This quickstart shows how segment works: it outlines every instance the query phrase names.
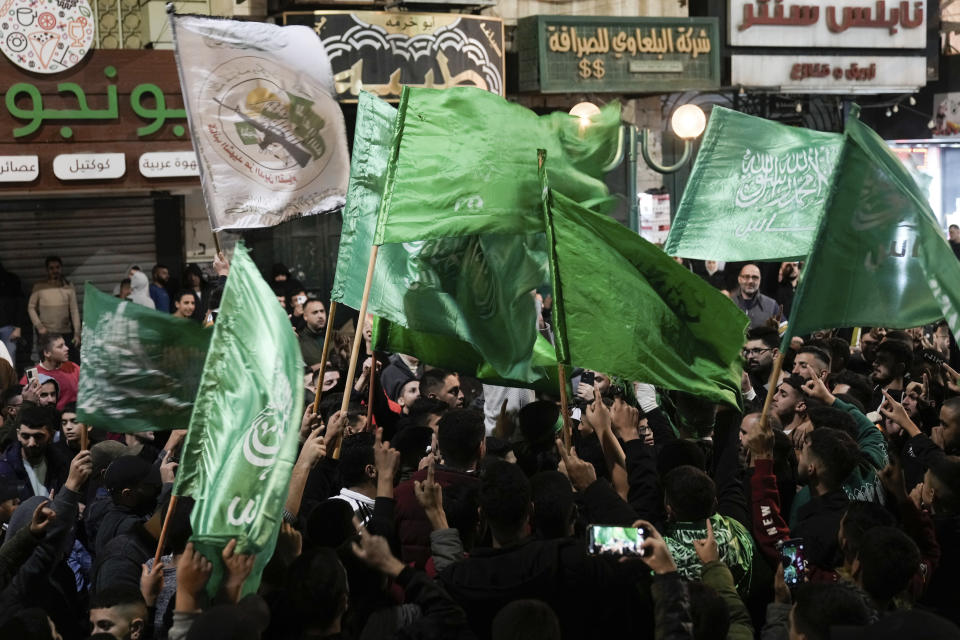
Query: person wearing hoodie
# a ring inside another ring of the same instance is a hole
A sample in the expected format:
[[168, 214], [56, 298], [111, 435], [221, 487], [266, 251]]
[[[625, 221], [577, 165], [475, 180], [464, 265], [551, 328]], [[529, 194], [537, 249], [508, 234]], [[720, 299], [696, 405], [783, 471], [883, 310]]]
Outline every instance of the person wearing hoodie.
[[[0, 593], [0, 627], [17, 612], [32, 606], [39, 606], [48, 614], [64, 640], [72, 640], [86, 637], [86, 609], [82, 593], [77, 592], [74, 575], [65, 561], [73, 545], [73, 532], [83, 485], [92, 472], [91, 453], [85, 451], [78, 454], [71, 463], [67, 480], [50, 505], [55, 515], [39, 542]], [[35, 496], [20, 504], [9, 523], [7, 540], [4, 545], [12, 544], [21, 528], [30, 527], [37, 507], [48, 502], [44, 496]]]
[[131, 285], [131, 293], [129, 299], [136, 303], [151, 309], [155, 309], [156, 307], [154, 302], [150, 295], [149, 288], [149, 280], [146, 274], [139, 270], [133, 270], [130, 275]]

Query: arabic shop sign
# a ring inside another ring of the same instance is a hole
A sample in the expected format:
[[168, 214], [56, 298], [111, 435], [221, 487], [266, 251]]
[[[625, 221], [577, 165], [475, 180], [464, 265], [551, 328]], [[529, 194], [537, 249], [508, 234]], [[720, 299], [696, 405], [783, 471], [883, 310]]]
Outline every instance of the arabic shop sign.
[[190, 151], [180, 151], [176, 152], [150, 152], [142, 154], [139, 159], [139, 171], [145, 178], [159, 178], [176, 177], [199, 176], [199, 168], [195, 152]]
[[783, 0], [729, 0], [729, 42], [730, 46], [777, 47], [909, 48], [922, 49], [926, 46], [926, 17], [924, 9], [926, 2], [922, 0], [896, 1], [835, 0], [827, 4], [812, 2], [808, 4]]
[[113, 179], [122, 177], [126, 173], [125, 158], [123, 153], [108, 153], [92, 154], [82, 153], [80, 154], [62, 154], [55, 157], [53, 163], [53, 169], [55, 176], [61, 180], [90, 180]]
[[39, 174], [39, 157], [35, 155], [19, 155], [17, 156], [0, 156], [0, 182], [15, 183], [30, 182], [36, 179]]
[[[166, 187], [192, 187], [200, 184], [195, 172], [175, 167], [176, 158], [140, 161], [141, 156], [153, 153], [181, 152], [193, 157], [173, 51], [153, 50], [98, 50], [94, 49], [76, 66], [56, 75], [42, 75], [25, 72], [0, 58], [0, 191], [6, 193], [38, 190], [51, 191], [75, 189], [83, 180], [89, 186], [100, 182], [111, 188], [156, 189], [159, 181]], [[97, 159], [70, 163], [61, 156], [107, 156]], [[147, 167], [155, 162], [159, 162], [159, 169]], [[169, 159], [171, 167], [163, 166]]]
[[[105, 91], [105, 108], [91, 108], [85, 88], [75, 82], [62, 82], [57, 84], [58, 102], [73, 102], [68, 109], [44, 107], [44, 97], [39, 86], [30, 82], [16, 82], [7, 91], [3, 100], [7, 111], [15, 118], [26, 123], [11, 130], [15, 139], [35, 133], [46, 123], [78, 121], [110, 121], [119, 119], [120, 102], [117, 85], [111, 83], [95, 88], [95, 92]], [[150, 135], [161, 129], [167, 120], [186, 119], [185, 109], [168, 109], [162, 88], [152, 83], [143, 83], [135, 86], [127, 98], [130, 109], [145, 122], [143, 126], [137, 127], [136, 134], [141, 137]], [[106, 84], [117, 77], [117, 70], [113, 65], [102, 68]], [[72, 127], [65, 125], [59, 128], [60, 137], [67, 139], [73, 137], [74, 132]], [[186, 133], [182, 124], [173, 126], [174, 135], [181, 137]]]
[[355, 102], [363, 89], [391, 101], [398, 101], [402, 86], [438, 88], [457, 86], [474, 86], [504, 96], [504, 45], [503, 26], [501, 18], [452, 14], [317, 11], [283, 13], [284, 24], [310, 25], [320, 37], [327, 51], [333, 70], [337, 99], [341, 102]]
[[518, 21], [519, 82], [521, 91], [539, 91], [543, 93], [592, 92], [632, 93], [714, 89], [720, 87], [719, 27], [717, 18], [642, 18], [555, 16], [526, 17]]
[[887, 93], [912, 92], [926, 85], [926, 58], [921, 56], [823, 56], [813, 54], [801, 56], [731, 55], [731, 80], [733, 85], [773, 88], [785, 93]]
[[28, 71], [44, 74], [58, 73], [77, 65], [85, 56], [92, 46], [94, 37], [94, 17], [87, 0], [5, 0], [0, 7], [0, 50], [14, 64]]

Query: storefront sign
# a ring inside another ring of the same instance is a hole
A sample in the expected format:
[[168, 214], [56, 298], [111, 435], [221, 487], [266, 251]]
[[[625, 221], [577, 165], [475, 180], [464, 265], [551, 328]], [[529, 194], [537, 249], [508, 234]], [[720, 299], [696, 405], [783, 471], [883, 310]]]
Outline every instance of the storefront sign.
[[891, 93], [916, 91], [926, 83], [926, 57], [884, 56], [824, 56], [812, 54], [801, 56], [733, 55], [731, 59], [731, 80], [734, 85], [763, 88], [773, 88], [786, 93]]
[[[75, 175], [65, 168], [54, 172], [54, 158], [66, 154], [123, 154], [124, 165], [137, 166], [141, 155], [153, 152], [192, 152], [173, 51], [158, 50], [92, 50], [81, 64], [51, 77], [27, 73], [0, 59], [0, 87], [4, 93], [0, 105], [0, 156], [36, 155], [36, 175], [28, 179], [6, 180], [0, 173], [0, 193], [29, 190], [77, 189], [76, 174], [84, 180], [109, 179], [110, 188], [153, 189], [160, 178], [164, 187], [199, 186], [196, 173], [148, 178], [138, 170], [116, 174], [117, 164], [111, 160], [111, 171], [78, 171]], [[93, 188], [95, 183], [85, 182], [85, 186]]]
[[6, 182], [19, 183], [30, 182], [36, 179], [39, 174], [39, 158], [35, 155], [19, 155], [15, 156], [0, 156], [0, 182]]
[[87, 0], [6, 0], [0, 7], [0, 51], [14, 64], [28, 71], [44, 74], [60, 73], [78, 64], [85, 56], [93, 44], [95, 21], [91, 8]]
[[82, 153], [80, 154], [65, 154], [57, 155], [53, 161], [53, 169], [55, 176], [61, 180], [95, 180], [114, 179], [122, 177], [126, 171], [124, 153], [108, 153], [92, 154]]
[[552, 16], [525, 17], [518, 22], [517, 40], [519, 57], [520, 90], [547, 93], [584, 92], [630, 93], [718, 88], [720, 84], [719, 32], [718, 21], [714, 18], [640, 18]]
[[355, 102], [361, 91], [368, 91], [390, 101], [398, 101], [402, 86], [437, 88], [473, 86], [504, 96], [504, 46], [503, 25], [500, 18], [451, 14], [316, 11], [283, 13], [284, 24], [310, 25], [324, 42], [333, 69], [337, 99], [342, 102]]
[[808, 48], [813, 47], [872, 48], [926, 48], [926, 17], [924, 9], [926, 2], [921, 0], [897, 1], [834, 0], [828, 4], [814, 3], [804, 4], [782, 0], [729, 0], [729, 42], [731, 46]]
[[193, 151], [182, 151], [180, 152], [150, 152], [142, 154], [139, 158], [139, 171], [145, 178], [160, 178], [194, 176], [199, 176], [199, 170], [196, 155]]

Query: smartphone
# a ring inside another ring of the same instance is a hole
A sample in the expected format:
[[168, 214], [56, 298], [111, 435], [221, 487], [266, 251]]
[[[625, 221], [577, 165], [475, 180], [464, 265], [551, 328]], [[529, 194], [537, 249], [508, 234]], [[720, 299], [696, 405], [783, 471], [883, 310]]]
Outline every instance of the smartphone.
[[629, 527], [606, 525], [589, 525], [587, 529], [587, 547], [589, 555], [602, 556], [627, 557], [638, 557], [643, 556], [643, 544], [646, 534], [645, 530], [641, 527]]
[[27, 369], [25, 373], [28, 385], [38, 381], [38, 370], [35, 366]]
[[595, 372], [587, 370], [582, 373], [580, 379], [580, 384], [585, 384], [592, 387], [595, 381]]
[[784, 568], [784, 580], [787, 586], [791, 588], [795, 587], [803, 583], [806, 575], [806, 561], [804, 551], [804, 542], [802, 538], [784, 540], [777, 544], [782, 564]]

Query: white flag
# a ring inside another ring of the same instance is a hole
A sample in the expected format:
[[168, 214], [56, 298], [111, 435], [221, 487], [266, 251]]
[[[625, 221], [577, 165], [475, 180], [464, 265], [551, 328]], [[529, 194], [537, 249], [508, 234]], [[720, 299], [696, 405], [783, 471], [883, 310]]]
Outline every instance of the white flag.
[[331, 66], [321, 41], [311, 29], [301, 26], [282, 27], [258, 22], [246, 22], [170, 14], [181, 84], [193, 142], [201, 169], [201, 182], [213, 230], [272, 226], [293, 218], [332, 211], [343, 205], [349, 176], [349, 159], [342, 111], [334, 98]]

